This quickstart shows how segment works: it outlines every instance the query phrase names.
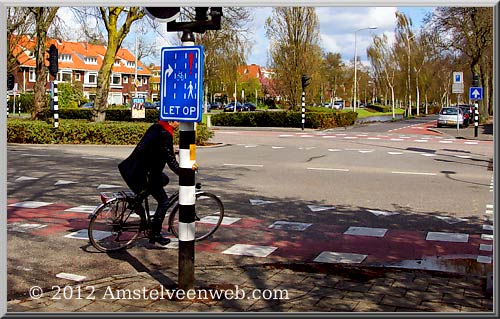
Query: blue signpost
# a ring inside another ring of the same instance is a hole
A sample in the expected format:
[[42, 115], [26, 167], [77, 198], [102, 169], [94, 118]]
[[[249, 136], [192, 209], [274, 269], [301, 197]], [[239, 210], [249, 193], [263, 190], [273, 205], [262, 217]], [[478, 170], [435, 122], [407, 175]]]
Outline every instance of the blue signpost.
[[180, 47], [165, 47], [161, 49], [160, 112], [160, 116], [161, 120], [187, 122], [200, 122], [202, 117], [203, 79], [203, 59], [204, 55], [202, 46], [182, 46]]
[[483, 88], [481, 87], [470, 87], [469, 90], [469, 99], [472, 100], [482, 100], [483, 98]]

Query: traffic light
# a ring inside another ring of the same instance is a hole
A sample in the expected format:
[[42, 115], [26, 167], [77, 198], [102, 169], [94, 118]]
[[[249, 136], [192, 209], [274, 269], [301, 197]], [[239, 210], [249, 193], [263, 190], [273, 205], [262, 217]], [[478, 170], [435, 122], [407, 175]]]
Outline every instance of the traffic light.
[[310, 77], [309, 77], [305, 75], [303, 75], [302, 78], [302, 90], [306, 90], [304, 89], [311, 83], [309, 83], [310, 81]]
[[57, 47], [53, 44], [52, 44], [47, 52], [49, 53], [48, 61], [49, 63], [49, 73], [55, 78], [58, 72], [58, 51]]
[[9, 73], [7, 77], [7, 90], [13, 90], [15, 83], [15, 79], [13, 74], [11, 73]]
[[145, 12], [151, 17], [161, 22], [167, 22], [175, 20], [179, 15], [180, 13], [180, 7], [145, 7]]
[[479, 87], [479, 76], [476, 74], [473, 75], [472, 86], [475, 87]]

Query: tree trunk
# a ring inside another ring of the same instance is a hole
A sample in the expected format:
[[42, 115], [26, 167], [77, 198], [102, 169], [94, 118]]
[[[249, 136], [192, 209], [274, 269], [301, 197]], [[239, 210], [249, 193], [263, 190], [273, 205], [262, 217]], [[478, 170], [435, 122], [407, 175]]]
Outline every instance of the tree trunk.
[[105, 113], [107, 108], [110, 83], [110, 80], [104, 80], [110, 78], [114, 61], [118, 48], [116, 42], [108, 42], [108, 48], [104, 57], [103, 58], [103, 66], [98, 74], [97, 83], [96, 95], [94, 107], [93, 112], [93, 122], [101, 122], [105, 121]]

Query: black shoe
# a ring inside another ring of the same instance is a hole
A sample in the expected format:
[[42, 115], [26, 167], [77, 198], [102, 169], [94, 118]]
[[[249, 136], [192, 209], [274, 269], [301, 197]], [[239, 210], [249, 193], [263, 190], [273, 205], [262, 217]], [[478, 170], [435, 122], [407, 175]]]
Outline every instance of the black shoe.
[[161, 234], [157, 233], [150, 236], [149, 241], [151, 244], [157, 243], [162, 246], [164, 246], [170, 243], [171, 241], [170, 239], [162, 236]]

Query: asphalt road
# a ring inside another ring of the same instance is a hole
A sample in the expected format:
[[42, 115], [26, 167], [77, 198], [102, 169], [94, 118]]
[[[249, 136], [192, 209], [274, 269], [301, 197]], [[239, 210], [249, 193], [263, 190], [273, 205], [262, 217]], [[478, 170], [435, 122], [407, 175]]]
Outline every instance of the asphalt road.
[[[347, 227], [368, 227], [390, 229], [393, 233], [438, 232], [466, 233], [475, 238], [483, 234], [485, 208], [494, 201], [491, 190], [493, 142], [457, 139], [423, 129], [414, 134], [415, 128], [430, 121], [419, 122], [374, 124], [354, 128], [323, 131], [308, 130], [238, 129], [217, 130], [213, 141], [221, 146], [197, 148], [197, 161], [201, 168], [197, 179], [209, 190], [219, 195], [224, 203], [227, 217], [241, 218], [240, 227], [221, 227], [213, 239], [197, 246], [197, 264], [246, 264], [266, 262], [270, 259], [222, 254], [223, 250], [242, 240], [246, 243], [285, 245], [290, 250], [271, 258], [280, 261], [309, 260], [313, 257], [309, 247], [316, 240], [325, 245], [331, 238], [322, 237], [329, 233], [341, 234]], [[66, 211], [73, 207], [83, 205], [92, 207], [99, 204], [99, 192], [118, 190], [125, 187], [116, 168], [117, 164], [131, 152], [132, 146], [50, 145], [8, 145], [8, 204], [14, 204], [20, 201], [38, 201], [52, 204], [33, 210], [8, 206], [8, 296], [24, 295], [32, 285], [47, 287], [69, 281], [55, 276], [61, 273], [79, 274], [90, 279], [134, 271], [175, 270], [177, 266], [177, 250], [151, 247], [143, 240], [125, 252], [108, 255], [96, 252], [86, 240], [64, 237], [87, 226], [86, 214]], [[307, 235], [282, 231], [274, 234], [267, 226], [277, 221], [308, 223], [320, 229]], [[386, 253], [375, 247], [373, 255], [366, 262], [385, 263]], [[18, 223], [45, 224], [42, 229], [20, 229]], [[172, 176], [168, 190], [176, 190], [178, 179]], [[409, 241], [401, 250], [416, 250]], [[437, 217], [459, 220], [451, 224]], [[390, 261], [401, 261], [396, 252]]]

